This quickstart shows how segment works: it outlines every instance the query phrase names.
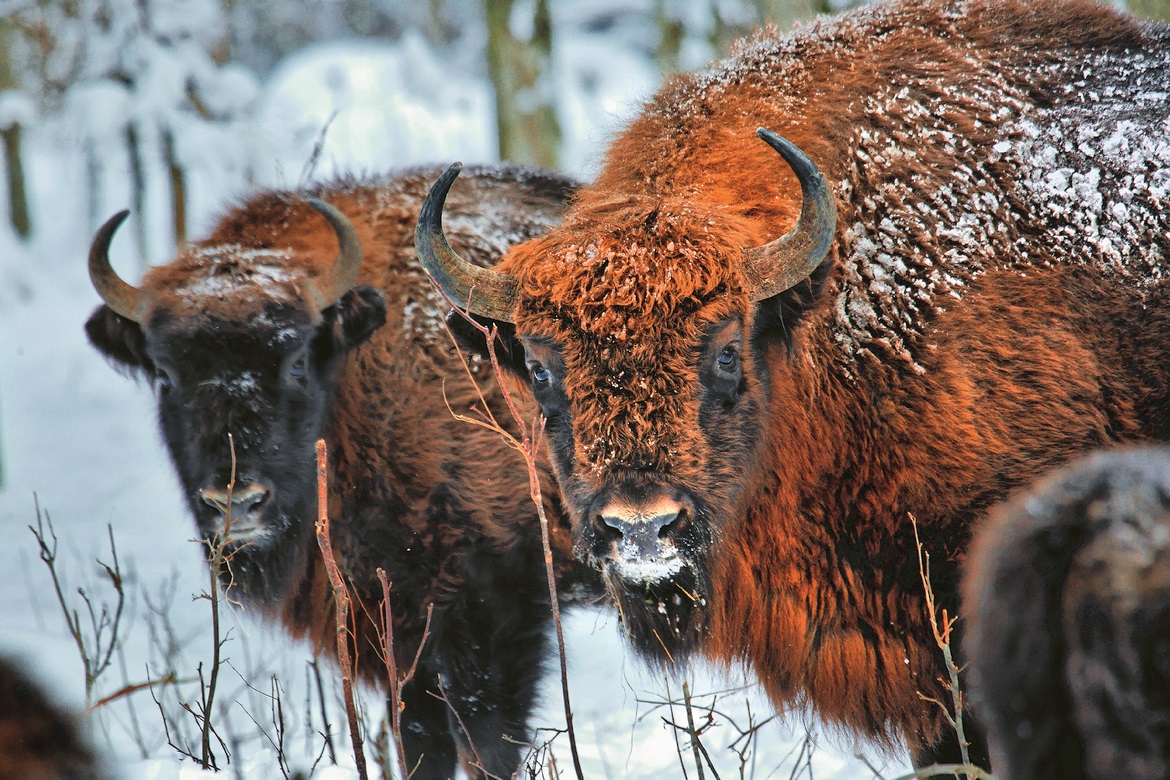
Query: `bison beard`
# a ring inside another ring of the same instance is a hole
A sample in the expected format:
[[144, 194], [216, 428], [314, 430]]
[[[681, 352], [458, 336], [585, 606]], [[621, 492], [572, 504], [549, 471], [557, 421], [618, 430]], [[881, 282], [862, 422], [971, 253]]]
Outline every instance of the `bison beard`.
[[[1170, 129], [1162, 88], [1170, 81], [1170, 31], [1081, 0], [962, 0], [879, 4], [778, 37], [763, 33], [705, 72], [673, 78], [610, 147], [597, 181], [581, 190], [559, 228], [510, 250], [493, 270], [471, 269], [443, 245], [438, 217], [452, 172], [439, 179], [420, 216], [419, 253], [447, 291], [485, 290], [471, 312], [503, 323], [510, 366], [529, 385], [549, 420], [550, 448], [579, 551], [608, 573], [641, 652], [678, 657], [690, 646], [727, 663], [747, 659], [779, 708], [804, 700], [828, 721], [881, 740], [906, 739], [916, 765], [959, 759], [959, 748], [940, 709], [925, 699], [949, 700], [917, 569], [912, 519], [923, 537], [940, 610], [958, 614], [958, 572], [969, 538], [989, 508], [1046, 471], [1094, 447], [1166, 439], [1170, 405], [1170, 317], [1165, 270], [1170, 253], [1170, 210], [1165, 208]], [[686, 556], [698, 584], [711, 583], [702, 628], [673, 635], [658, 609], [675, 595], [659, 579], [697, 528], [706, 539]], [[985, 767], [989, 762], [977, 737], [970, 756]]]
[[1170, 776], [1170, 449], [1148, 448], [1094, 456], [1060, 470], [995, 512], [975, 539], [964, 582], [973, 691], [977, 709], [988, 725], [999, 771], [1007, 780], [1106, 780], [1117, 777], [1146, 780]]
[[[415, 216], [434, 170], [420, 169], [381, 179], [341, 181], [306, 192], [263, 192], [224, 215], [209, 237], [184, 248], [171, 263], [151, 269], [137, 289], [113, 275], [106, 252], [121, 214], [100, 230], [90, 257], [91, 275], [105, 302], [86, 323], [89, 338], [116, 366], [151, 380], [157, 392], [160, 427], [196, 523], [210, 545], [222, 539], [229, 515], [224, 583], [232, 595], [328, 654], [336, 653], [333, 599], [312, 528], [316, 517], [315, 440], [325, 438], [329, 448], [329, 511], [335, 555], [353, 593], [355, 669], [369, 682], [386, 686], [380, 619], [383, 612], [379, 567], [388, 573], [397, 666], [405, 673], [425, 639], [414, 679], [402, 689], [404, 756], [416, 779], [454, 777], [460, 763], [471, 776], [508, 777], [519, 768], [546, 650], [551, 615], [536, 511], [530, 500], [526, 469], [501, 436], [454, 419], [450, 412], [482, 403], [445, 334], [437, 295], [416, 263], [411, 246]], [[518, 166], [478, 168], [459, 195], [453, 223], [457, 243], [480, 263], [491, 263], [512, 242], [534, 237], [555, 223], [574, 184], [560, 176]], [[602, 597], [600, 577], [571, 559], [571, 542], [546, 465], [540, 465], [559, 586], [572, 600]], [[497, 419], [510, 419], [482, 363], [471, 369]]]

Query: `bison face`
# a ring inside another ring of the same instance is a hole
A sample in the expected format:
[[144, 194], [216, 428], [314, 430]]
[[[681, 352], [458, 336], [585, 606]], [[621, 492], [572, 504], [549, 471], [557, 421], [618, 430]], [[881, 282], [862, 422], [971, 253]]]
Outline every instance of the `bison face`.
[[[563, 499], [572, 519], [578, 556], [603, 572], [633, 645], [653, 660], [680, 660], [701, 641], [706, 624], [720, 536], [745, 513], [744, 502], [765, 441], [770, 384], [764, 355], [774, 350], [781, 361], [804, 311], [813, 304], [832, 266], [826, 261], [802, 284], [756, 304], [724, 280], [705, 293], [692, 289], [676, 299], [669, 314], [629, 323], [624, 340], [613, 336], [616, 317], [641, 315], [585, 306], [548, 312], [552, 290], [528, 300], [514, 326], [499, 323], [498, 362], [527, 383], [545, 418], [546, 438]], [[463, 345], [485, 353], [483, 338], [457, 313], [449, 321]], [[639, 314], [662, 300], [633, 307]]]
[[99, 231], [90, 254], [90, 274], [104, 301], [85, 325], [91, 343], [120, 367], [149, 379], [155, 388], [161, 429], [185, 494], [209, 553], [221, 545], [228, 559], [224, 581], [252, 600], [275, 601], [296, 572], [296, 559], [316, 515], [315, 442], [325, 434], [338, 367], [348, 350], [364, 342], [386, 319], [382, 292], [355, 284], [362, 252], [353, 227], [335, 209], [318, 202], [312, 204], [332, 223], [342, 252], [321, 274], [314, 263], [286, 251], [230, 245], [192, 248], [171, 263], [152, 270], [139, 290], [118, 279], [109, 266], [106, 249], [124, 213], [111, 220]]
[[201, 536], [210, 544], [225, 542], [229, 565], [228, 579], [250, 598], [275, 598], [294, 571], [294, 558], [315, 518], [315, 441], [325, 433], [337, 366], [347, 350], [362, 342], [385, 318], [381, 292], [359, 286], [316, 318], [301, 308], [272, 303], [256, 317], [228, 319], [179, 316], [157, 307], [144, 326], [129, 322], [103, 305], [86, 323], [90, 340], [102, 353], [148, 378], [155, 388], [161, 430]]
[[520, 338], [532, 391], [546, 419], [547, 434], [563, 496], [573, 518], [579, 555], [603, 572], [634, 645], [652, 658], [681, 658], [695, 646], [703, 632], [710, 593], [713, 542], [722, 527], [738, 513], [746, 474], [751, 468], [759, 442], [760, 417], [765, 405], [764, 387], [757, 377], [742, 317], [724, 317], [726, 306], [714, 305], [714, 322], [699, 311], [690, 326], [676, 320], [680, 332], [665, 334], [659, 330], [618, 344], [577, 329], [574, 334], [557, 327], [557, 338], [526, 335]]
[[[653, 195], [606, 191], [602, 185], [584, 191], [560, 228], [511, 250], [496, 270], [476, 269], [453, 253], [442, 236], [439, 217], [443, 200], [458, 170], [455, 166], [434, 186], [420, 214], [417, 241], [421, 258], [452, 302], [469, 302], [470, 314], [498, 325], [500, 363], [529, 382], [542, 411], [559, 484], [573, 522], [579, 554], [604, 573], [634, 645], [651, 658], [677, 660], [696, 646], [705, 629], [720, 535], [741, 517], [763, 445], [769, 390], [764, 355], [788, 343], [801, 313], [814, 299], [831, 266], [826, 258], [835, 227], [835, 206], [822, 177], [808, 158], [785, 140], [764, 131], [760, 134], [794, 168], [804, 198], [792, 232], [760, 245], [768, 220], [682, 192]], [[464, 342], [487, 350], [466, 320], [450, 320]], [[774, 218], [791, 223], [792, 203], [780, 198]]]

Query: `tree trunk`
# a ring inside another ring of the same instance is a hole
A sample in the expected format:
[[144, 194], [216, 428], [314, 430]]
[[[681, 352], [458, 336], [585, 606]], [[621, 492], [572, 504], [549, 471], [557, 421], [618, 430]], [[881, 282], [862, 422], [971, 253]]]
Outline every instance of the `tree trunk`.
[[[818, 14], [824, 14], [833, 13], [828, 0], [756, 0], [756, 6], [762, 23], [774, 24], [780, 31], [785, 31], [791, 28], [795, 22], [810, 18]], [[860, 3], [854, 1], [851, 5]]]
[[30, 238], [32, 230], [26, 187], [22, 155], [22, 128], [17, 122], [2, 130], [5, 163], [7, 174], [10, 222], [20, 239], [26, 240]]
[[186, 191], [185, 174], [175, 154], [174, 137], [172, 130], [166, 130], [163, 136], [164, 157], [167, 166], [172, 197], [172, 223], [176, 248], [186, 242], [187, 228], [186, 207], [187, 196]]
[[[32, 230], [22, 152], [22, 128], [18, 121], [1, 128], [9, 207], [9, 220], [17, 235], [23, 240], [29, 240]], [[0, 92], [19, 90], [16, 67], [11, 58], [15, 49], [13, 39], [16, 34], [10, 19], [0, 16]]]
[[[495, 88], [500, 158], [506, 160], [556, 167], [560, 137], [560, 129], [556, 118], [551, 87], [550, 69], [552, 32], [547, 0], [535, 0], [531, 18], [521, 17], [514, 20], [514, 9], [522, 0], [485, 0], [489, 37], [488, 54], [490, 74]], [[531, 22], [531, 34], [520, 33], [517, 37], [514, 27]]]
[[1141, 17], [1166, 21], [1170, 21], [1170, 0], [1130, 0], [1127, 4], [1128, 9], [1134, 14]]
[[682, 20], [667, 8], [668, 0], [656, 0], [655, 12], [657, 25], [659, 30], [659, 40], [656, 52], [656, 60], [660, 74], [671, 74], [679, 71], [679, 56], [683, 39], [685, 35], [685, 26]]
[[149, 264], [148, 257], [147, 222], [145, 210], [146, 194], [146, 185], [144, 169], [141, 156], [141, 147], [137, 127], [132, 123], [127, 125], [126, 135], [131, 178], [132, 197], [132, 211], [135, 218], [137, 243], [138, 243], [140, 267], [144, 272]]

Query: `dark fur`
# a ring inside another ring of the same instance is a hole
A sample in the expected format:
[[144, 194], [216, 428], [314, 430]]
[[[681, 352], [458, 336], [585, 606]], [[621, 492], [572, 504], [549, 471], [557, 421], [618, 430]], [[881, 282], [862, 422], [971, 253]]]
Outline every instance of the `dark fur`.
[[11, 660], [0, 657], [0, 780], [96, 780], [106, 776], [94, 752], [83, 736], [76, 718], [50, 699], [42, 688]]
[[[523, 462], [496, 434], [454, 419], [446, 406], [465, 413], [478, 400], [443, 327], [439, 301], [413, 256], [414, 219], [434, 170], [420, 169], [383, 179], [338, 182], [306, 192], [264, 192], [227, 213], [207, 238], [184, 249], [173, 262], [152, 269], [141, 284], [151, 300], [141, 328], [101, 306], [86, 325], [91, 342], [115, 363], [156, 383], [161, 428], [200, 531], [209, 540], [221, 531], [222, 517], [201, 499], [201, 487], [225, 487], [234, 473], [237, 491], [261, 482], [274, 487], [262, 504], [261, 535], [230, 545], [230, 594], [282, 621], [289, 631], [334, 654], [333, 602], [313, 531], [316, 514], [315, 439], [325, 437], [330, 451], [329, 504], [334, 549], [355, 594], [357, 668], [364, 679], [385, 685], [385, 666], [379, 656], [382, 597], [375, 569], [385, 569], [391, 581], [397, 668], [407, 670], [423, 637], [427, 607], [434, 605], [433, 622], [415, 679], [403, 692], [405, 755], [417, 778], [451, 778], [459, 760], [474, 774], [477, 754], [484, 772], [507, 778], [520, 765], [528, 720], [542, 668], [550, 616], [539, 531]], [[560, 177], [523, 167], [474, 169], [449, 221], [461, 248], [480, 263], [493, 263], [508, 243], [540, 234], [556, 221], [573, 184]], [[310, 194], [337, 206], [355, 226], [365, 249], [360, 283], [322, 313], [300, 299], [306, 282], [323, 272], [337, 254], [337, 240], [323, 219], [304, 202]], [[546, 466], [541, 467], [561, 587], [575, 596], [599, 591], [593, 575], [571, 561], [569, 538]], [[483, 362], [471, 367], [498, 419], [511, 420]], [[468, 734], [435, 696], [446, 694]]]
[[1170, 448], [1148, 448], [1090, 457], [1058, 471], [996, 511], [974, 540], [964, 583], [973, 689], [977, 710], [989, 728], [998, 774], [1007, 780], [1149, 780], [1170, 777]]
[[[1166, 435], [1170, 327], [1163, 274], [1170, 251], [1170, 212], [1160, 200], [1167, 115], [1161, 91], [1170, 80], [1170, 31], [1079, 0], [880, 3], [779, 36], [766, 31], [705, 72], [673, 78], [613, 143], [595, 183], [582, 188], [559, 228], [511, 250], [496, 268], [518, 282], [511, 366], [524, 354], [526, 375], [546, 413], [553, 461], [582, 557], [604, 571], [635, 645], [647, 656], [679, 658], [695, 647], [715, 659], [750, 662], [778, 707], [805, 700], [825, 719], [871, 737], [906, 739], [918, 764], [959, 755], [939, 708], [920, 697], [944, 699], [942, 659], [926, 620], [911, 517], [929, 554], [940, 607], [957, 613], [959, 570], [973, 527], [1012, 490], [1078, 454], [1110, 444], [1153, 440]], [[833, 189], [840, 219], [830, 254], [811, 279], [770, 300], [754, 302], [743, 255], [787, 232], [802, 201], [791, 170], [754, 133], [761, 125], [791, 140], [815, 161]], [[675, 498], [685, 521], [663, 527], [656, 552], [625, 553], [601, 512]]]

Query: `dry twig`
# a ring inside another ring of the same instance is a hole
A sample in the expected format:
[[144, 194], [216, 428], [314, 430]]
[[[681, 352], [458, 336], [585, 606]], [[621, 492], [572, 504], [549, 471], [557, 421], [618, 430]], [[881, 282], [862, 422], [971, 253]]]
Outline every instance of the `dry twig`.
[[338, 660], [341, 671], [344, 697], [356, 767], [361, 780], [368, 780], [367, 770], [353, 692], [353, 670], [349, 652], [350, 636], [348, 625], [350, 606], [350, 597], [333, 553], [329, 528], [327, 478], [327, 448], [324, 440], [320, 438], [317, 442], [318, 516], [315, 530], [333, 592], [335, 603], [335, 637]]
[[989, 776], [970, 762], [963, 718], [964, 700], [959, 677], [960, 670], [954, 660], [951, 648], [951, 634], [957, 618], [949, 616], [946, 609], [942, 610], [940, 620], [930, 579], [930, 567], [929, 552], [924, 550], [919, 537], [916, 519], [911, 514], [909, 518], [913, 526], [921, 579], [923, 584], [929, 621], [936, 643], [943, 655], [948, 675], [944, 683], [952, 698], [950, 707], [937, 699], [918, 693], [919, 697], [940, 707], [948, 723], [954, 730], [959, 744], [962, 763], [958, 765], [937, 765], [925, 768], [907, 777], [956, 776], [965, 775], [971, 780]]

